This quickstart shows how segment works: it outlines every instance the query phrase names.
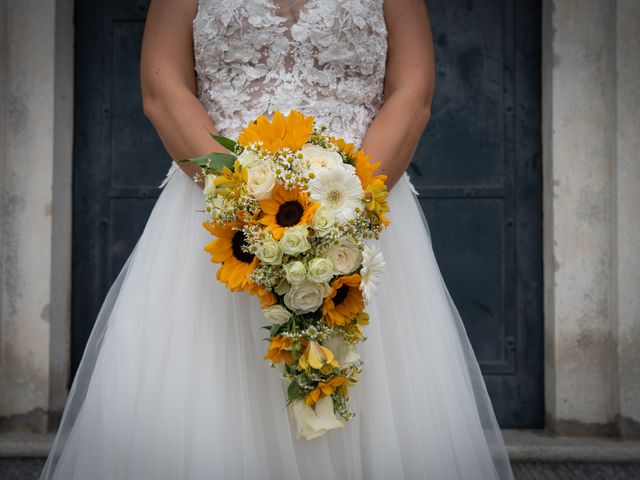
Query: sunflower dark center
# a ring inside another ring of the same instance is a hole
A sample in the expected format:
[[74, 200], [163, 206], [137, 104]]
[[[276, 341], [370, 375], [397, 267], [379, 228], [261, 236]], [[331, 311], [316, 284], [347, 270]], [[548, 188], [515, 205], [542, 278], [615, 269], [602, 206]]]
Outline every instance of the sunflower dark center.
[[347, 296], [347, 295], [349, 291], [349, 286], [347, 285], [341, 285], [337, 290], [335, 295], [333, 298], [334, 306], [337, 306], [343, 302]]
[[232, 238], [232, 250], [233, 254], [236, 259], [245, 263], [251, 263], [255, 257], [254, 254], [245, 251], [241, 248], [247, 245], [246, 238], [244, 232], [239, 230], [235, 232], [234, 236]]
[[304, 208], [298, 201], [292, 200], [293, 201], [288, 201], [281, 204], [276, 215], [276, 220], [279, 226], [288, 227], [297, 225], [302, 217], [304, 213]]

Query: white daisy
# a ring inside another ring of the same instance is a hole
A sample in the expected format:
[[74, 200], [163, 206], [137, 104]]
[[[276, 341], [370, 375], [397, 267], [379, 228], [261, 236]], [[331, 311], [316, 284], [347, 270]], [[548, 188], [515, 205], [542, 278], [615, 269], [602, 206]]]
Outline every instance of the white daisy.
[[320, 202], [322, 206], [332, 210], [335, 215], [336, 220], [340, 223], [345, 223], [356, 217], [356, 208], [359, 208], [361, 212], [364, 208], [363, 198], [364, 194], [360, 181], [352, 169], [341, 167], [336, 168], [324, 169], [317, 172], [315, 176], [309, 183], [309, 193], [311, 198], [316, 201]]
[[362, 268], [360, 273], [361, 277], [360, 289], [363, 293], [364, 301], [368, 304], [374, 296], [381, 283], [381, 278], [385, 265], [382, 253], [377, 246], [366, 244], [362, 252]]

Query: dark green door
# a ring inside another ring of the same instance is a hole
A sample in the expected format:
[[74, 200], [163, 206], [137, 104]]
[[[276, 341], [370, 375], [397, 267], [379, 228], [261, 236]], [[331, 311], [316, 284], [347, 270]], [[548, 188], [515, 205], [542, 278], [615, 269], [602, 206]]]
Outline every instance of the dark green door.
[[539, 0], [428, 0], [434, 34], [437, 62], [436, 90], [430, 124], [421, 141], [409, 172], [430, 225], [435, 253], [452, 296], [459, 310], [484, 375], [501, 427], [543, 427], [542, 272], [540, 116], [541, 9]]
[[114, 0], [105, 1], [77, 0], [75, 8], [75, 95], [73, 224], [72, 371], [75, 372], [100, 306], [109, 288], [135, 245], [159, 193], [158, 187], [170, 166], [170, 160], [153, 128], [143, 114], [139, 82], [140, 48], [148, 1]]
[[[543, 422], [542, 369], [540, 142], [540, 3], [533, 0], [428, 0], [437, 52], [437, 85], [432, 121], [419, 146], [410, 172], [430, 224], [435, 252], [479, 360], [502, 427], [541, 427]], [[74, 199], [74, 241], [72, 363], [75, 372], [104, 295], [136, 243], [158, 194], [158, 186], [171, 162], [148, 121], [143, 117], [139, 85], [139, 50], [148, 1], [113, 0], [101, 2], [78, 0], [76, 6], [76, 69]]]

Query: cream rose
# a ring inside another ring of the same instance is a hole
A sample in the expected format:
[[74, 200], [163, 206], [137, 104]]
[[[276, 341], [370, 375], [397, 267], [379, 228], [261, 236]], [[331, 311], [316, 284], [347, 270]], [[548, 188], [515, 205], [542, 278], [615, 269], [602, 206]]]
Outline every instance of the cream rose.
[[242, 166], [246, 168], [251, 168], [259, 159], [258, 154], [250, 150], [246, 149], [239, 155], [238, 155], [237, 159]]
[[362, 254], [359, 248], [351, 238], [347, 237], [348, 238], [341, 238], [336, 245], [330, 246], [325, 253], [326, 258], [330, 259], [333, 263], [333, 273], [337, 275], [348, 274], [356, 270], [362, 261]]
[[252, 167], [249, 168], [247, 176], [247, 189], [249, 194], [253, 196], [257, 200], [264, 200], [269, 198], [276, 182], [276, 177], [274, 171], [274, 163], [270, 160], [259, 160], [254, 163]]
[[302, 155], [304, 163], [310, 171], [317, 171], [323, 169], [330, 169], [340, 166], [344, 163], [341, 155], [337, 152], [329, 150], [323, 147], [308, 143], [303, 146], [300, 151]]
[[256, 255], [259, 259], [268, 264], [275, 265], [280, 264], [282, 259], [283, 253], [280, 247], [278, 242], [272, 239], [266, 239], [259, 244], [256, 251]]
[[288, 292], [284, 296], [284, 301], [285, 305], [296, 313], [301, 314], [313, 312], [319, 308], [323, 304], [324, 298], [328, 296], [331, 291], [331, 288], [328, 283], [317, 283], [305, 282], [298, 285], [292, 285]]
[[308, 235], [308, 228], [304, 225], [299, 225], [297, 226], [287, 228], [279, 241], [280, 243], [280, 247], [284, 253], [291, 255], [296, 255], [309, 249], [311, 245], [309, 243], [307, 239]]
[[333, 276], [333, 264], [331, 260], [324, 258], [314, 258], [309, 262], [307, 270], [307, 276], [308, 280], [318, 283], [323, 282], [328, 282]]
[[333, 228], [335, 224], [335, 216], [334, 212], [330, 209], [325, 207], [321, 207], [315, 211], [312, 220], [311, 225], [317, 235], [322, 236], [326, 235]]
[[296, 400], [291, 403], [290, 407], [296, 423], [297, 438], [304, 437], [307, 441], [320, 436], [331, 430], [345, 426], [345, 421], [335, 415], [333, 403], [331, 396], [325, 396], [317, 401], [315, 407], [315, 411], [302, 400]]
[[285, 279], [287, 278], [282, 278], [279, 282], [274, 288], [275, 293], [279, 295], [283, 295], [287, 293], [291, 287], [291, 284]]
[[206, 196], [214, 195], [216, 187], [214, 182], [217, 177], [216, 175], [212, 174], [208, 174], [205, 176], [205, 180], [203, 192]]
[[307, 270], [303, 262], [299, 261], [294, 261], [287, 264], [283, 267], [286, 275], [286, 279], [289, 283], [293, 285], [297, 285], [305, 281], [307, 274]]
[[287, 322], [292, 316], [291, 312], [281, 305], [276, 304], [262, 310], [265, 318], [269, 321], [274, 324], [281, 325]]

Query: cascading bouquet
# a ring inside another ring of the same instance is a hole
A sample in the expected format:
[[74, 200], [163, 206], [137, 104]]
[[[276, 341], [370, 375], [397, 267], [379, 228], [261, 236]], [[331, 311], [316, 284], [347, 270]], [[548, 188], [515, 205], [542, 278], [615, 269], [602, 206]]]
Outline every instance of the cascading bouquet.
[[247, 125], [236, 141], [216, 135], [211, 136], [232, 153], [216, 153], [190, 160], [202, 167], [208, 219], [203, 226], [216, 238], [205, 247], [213, 262], [220, 264], [216, 277], [232, 291], [246, 291], [259, 297], [269, 333], [269, 346], [264, 358], [274, 365], [283, 364], [283, 378], [288, 380], [288, 404], [297, 424], [297, 435], [310, 439], [342, 426], [356, 414], [348, 409], [348, 388], [357, 382], [364, 365], [354, 346], [365, 339], [362, 327], [369, 322], [364, 309], [379, 286], [385, 263], [374, 241], [388, 224], [386, 176], [373, 174], [379, 164], [371, 164], [367, 155], [342, 139], [330, 136], [314, 124], [314, 118], [293, 110], [286, 116], [276, 111], [271, 121], [262, 115]]

